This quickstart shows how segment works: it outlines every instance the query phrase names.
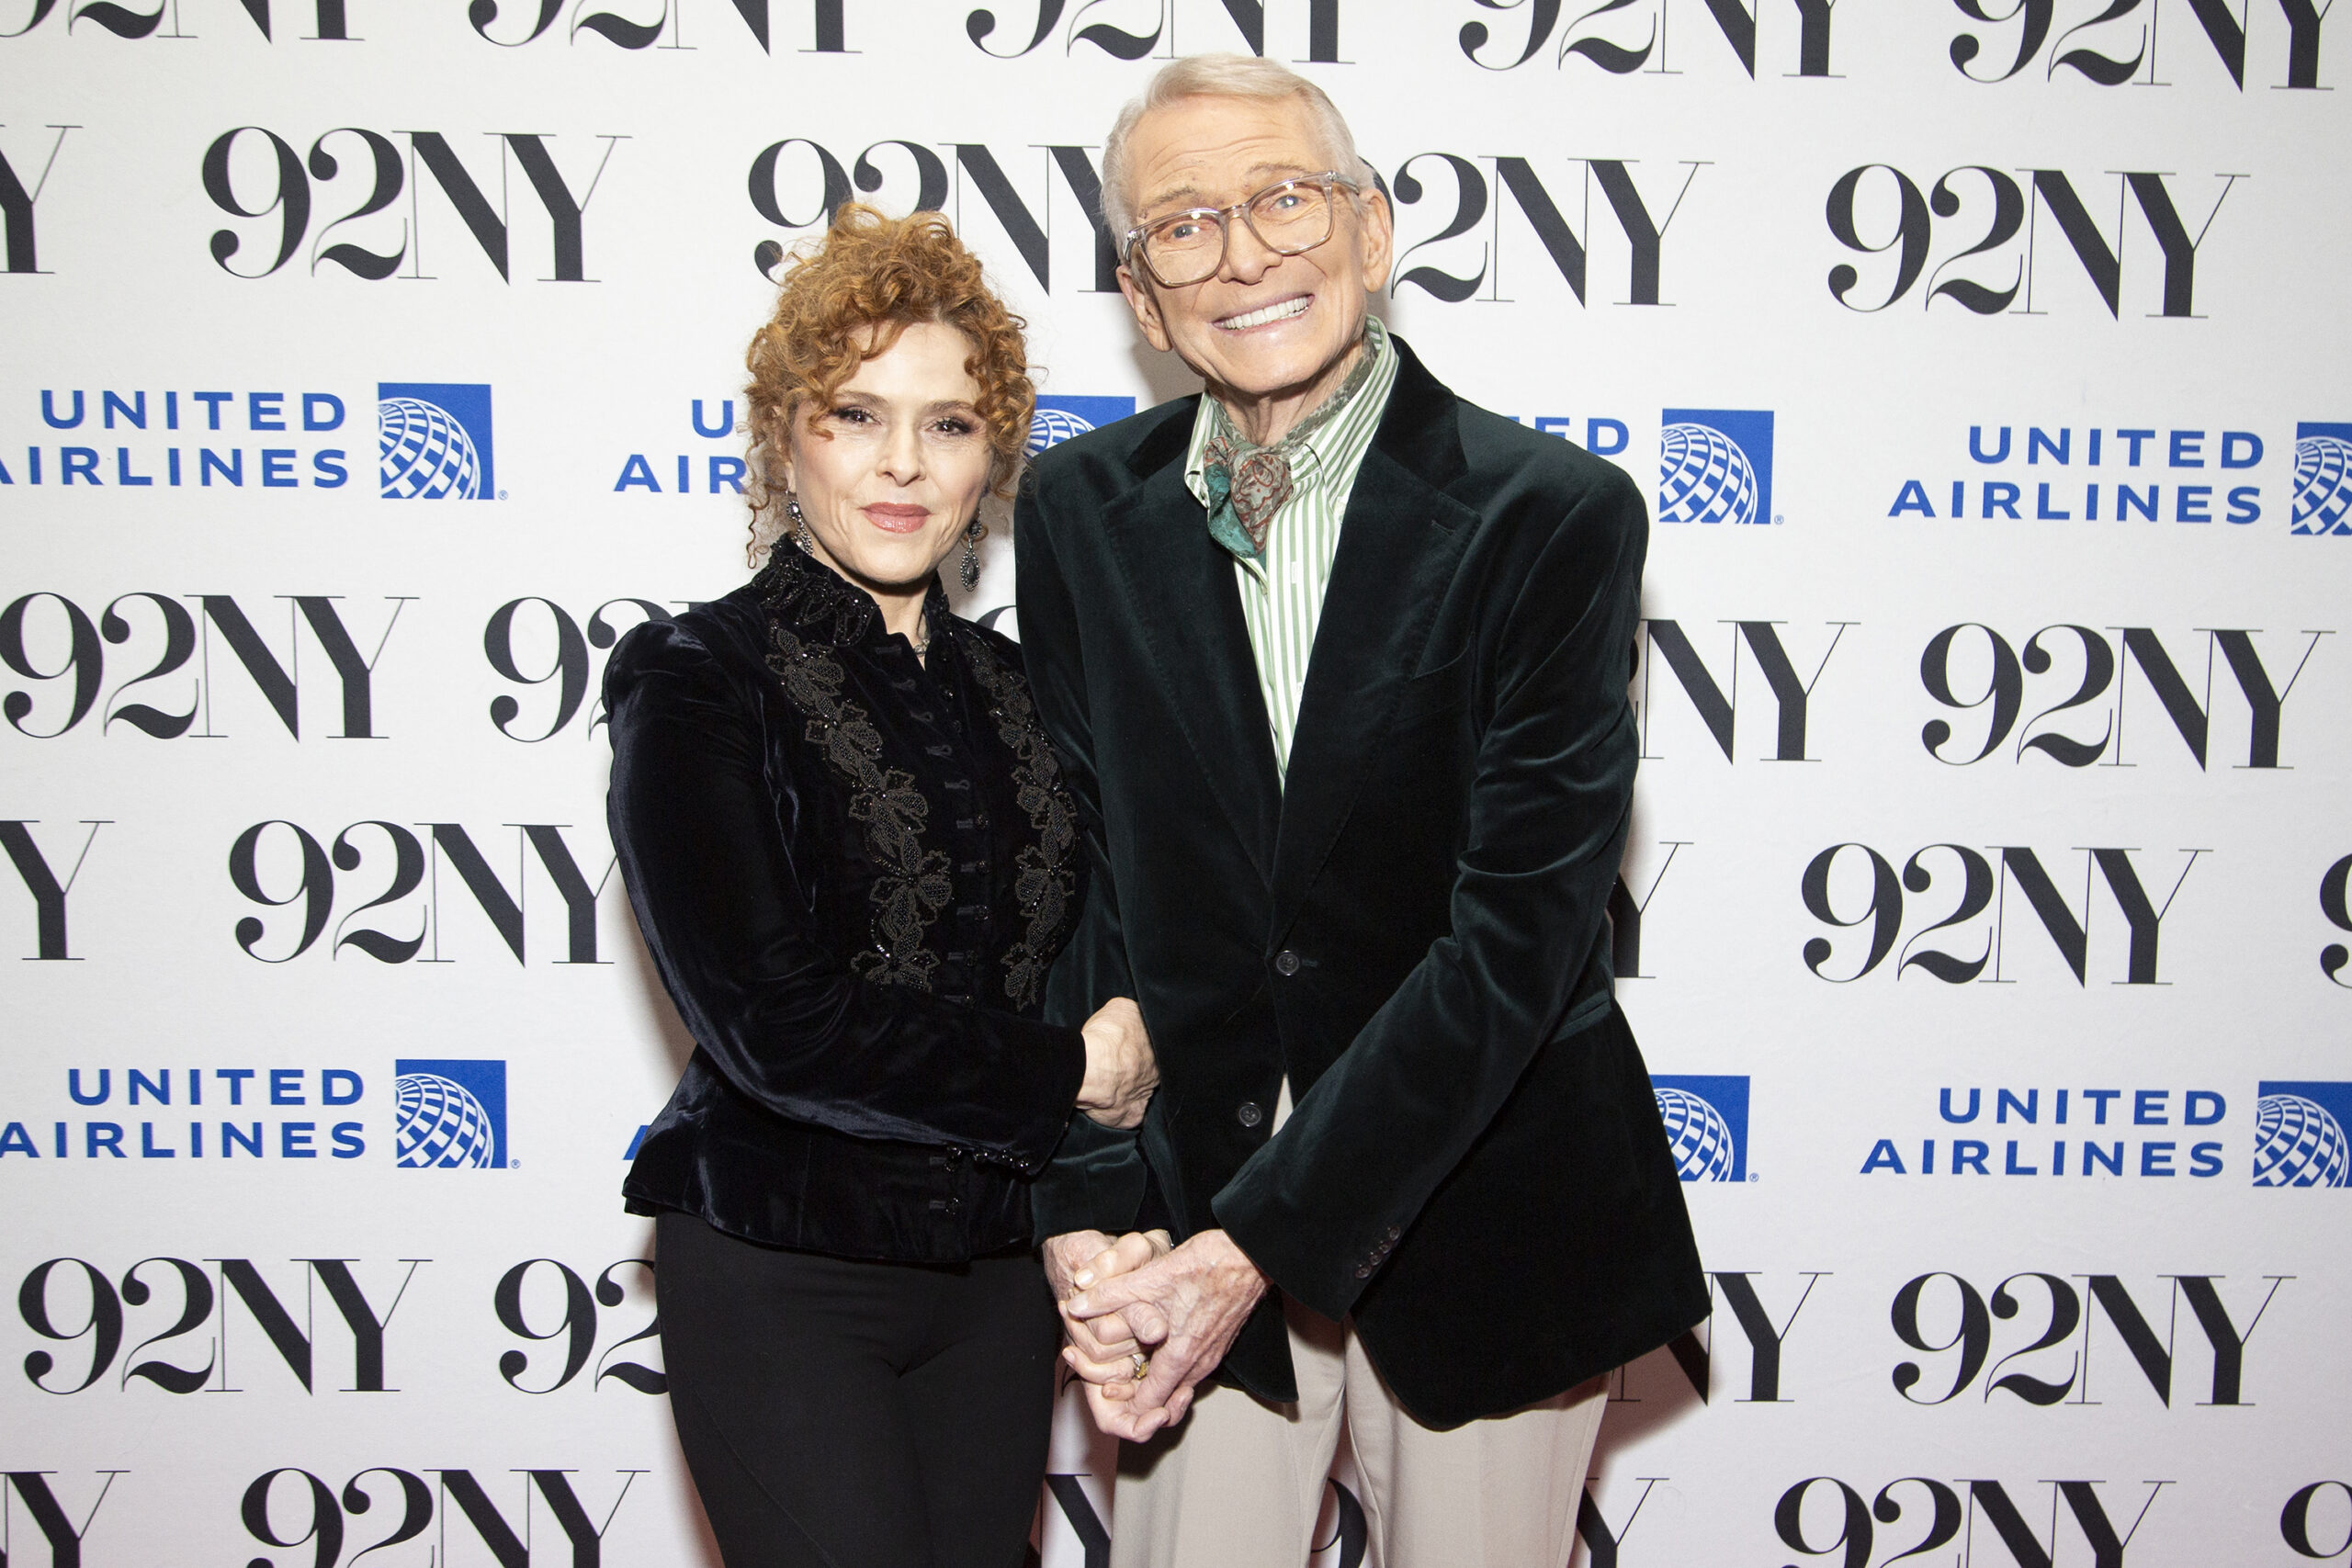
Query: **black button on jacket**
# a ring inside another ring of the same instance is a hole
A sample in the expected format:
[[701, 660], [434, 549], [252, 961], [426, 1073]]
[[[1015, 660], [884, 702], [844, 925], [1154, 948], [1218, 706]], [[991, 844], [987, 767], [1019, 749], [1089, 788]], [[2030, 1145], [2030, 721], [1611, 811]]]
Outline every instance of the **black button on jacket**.
[[1073, 807], [1032, 704], [1017, 644], [951, 615], [934, 581], [927, 667], [883, 622], [871, 598], [786, 544], [744, 589], [628, 634], [610, 657], [605, 686], [614, 754], [607, 815], [639, 930], [695, 1046], [672, 1100], [649, 1129], [623, 1189], [631, 1212], [679, 1209], [748, 1240], [859, 1258], [955, 1262], [1026, 1241], [1030, 1227], [1027, 1176], [1044, 1165], [1070, 1113], [1085, 1067], [1079, 1031], [1041, 1021], [1044, 975], [1073, 925], [1083, 875]]

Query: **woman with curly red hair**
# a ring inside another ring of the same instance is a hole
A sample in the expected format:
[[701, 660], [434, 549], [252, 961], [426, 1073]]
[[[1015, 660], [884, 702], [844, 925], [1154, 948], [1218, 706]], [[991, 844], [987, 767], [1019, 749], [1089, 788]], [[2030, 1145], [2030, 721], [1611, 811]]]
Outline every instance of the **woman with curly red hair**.
[[1034, 405], [1020, 323], [989, 291], [976, 260], [935, 213], [896, 220], [849, 204], [789, 274], [749, 351], [755, 577], [730, 595], [633, 631], [612, 654], [605, 683], [613, 747], [610, 824], [637, 921], [695, 1046], [673, 1096], [646, 1134], [623, 1190], [631, 1212], [657, 1214], [658, 1293], [673, 1420], [719, 1549], [732, 1568], [1015, 1568], [1045, 1467], [1059, 1325], [1030, 1239], [1028, 1188], [1075, 1108], [1113, 1127], [1138, 1123], [1158, 1074], [1136, 1004], [1120, 998], [1073, 1030], [1041, 1021], [1046, 970], [1076, 924], [1084, 855], [1075, 807], [1035, 714], [1015, 643], [951, 613], [936, 569], [958, 550], [968, 587], [985, 500], [1010, 494]]

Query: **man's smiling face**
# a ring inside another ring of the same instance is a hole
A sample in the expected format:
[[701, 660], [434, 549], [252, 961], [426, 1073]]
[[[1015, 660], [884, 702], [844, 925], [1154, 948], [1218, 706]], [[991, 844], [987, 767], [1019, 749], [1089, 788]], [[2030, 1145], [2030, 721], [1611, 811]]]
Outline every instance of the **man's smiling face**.
[[[1172, 349], [1231, 403], [1284, 405], [1273, 423], [1284, 428], [1337, 388], [1362, 333], [1370, 295], [1386, 283], [1393, 239], [1387, 206], [1375, 190], [1350, 202], [1340, 191], [1329, 241], [1301, 255], [1280, 256], [1266, 248], [1241, 220], [1230, 223], [1225, 262], [1215, 276], [1198, 284], [1170, 289], [1123, 267], [1120, 281], [1146, 336], [1158, 349]], [[1320, 145], [1306, 100], [1195, 96], [1146, 115], [1130, 131], [1128, 167], [1138, 223], [1190, 208], [1227, 208], [1285, 178], [1329, 170], [1332, 152]]]

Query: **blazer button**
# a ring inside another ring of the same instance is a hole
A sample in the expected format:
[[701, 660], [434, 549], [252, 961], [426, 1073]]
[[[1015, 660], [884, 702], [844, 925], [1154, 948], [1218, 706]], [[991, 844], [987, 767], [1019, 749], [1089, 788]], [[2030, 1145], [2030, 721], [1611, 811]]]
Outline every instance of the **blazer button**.
[[1369, 1265], [1363, 1265], [1356, 1268], [1354, 1271], [1354, 1277], [1360, 1280], [1368, 1280], [1371, 1276], [1373, 1269]]
[[1400, 1238], [1401, 1231], [1399, 1227], [1392, 1224], [1385, 1232], [1385, 1239], [1392, 1244]]
[[1237, 1121], [1245, 1128], [1256, 1128], [1263, 1119], [1263, 1112], [1256, 1101], [1244, 1101], [1236, 1109]]
[[1274, 957], [1273, 965], [1278, 974], [1287, 977], [1296, 975], [1303, 963], [1298, 953], [1285, 948]]

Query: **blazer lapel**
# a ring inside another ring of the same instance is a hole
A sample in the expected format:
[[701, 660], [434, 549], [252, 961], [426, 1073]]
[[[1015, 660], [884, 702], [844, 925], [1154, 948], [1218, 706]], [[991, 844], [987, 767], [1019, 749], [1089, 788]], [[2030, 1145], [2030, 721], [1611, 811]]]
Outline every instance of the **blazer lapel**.
[[1453, 422], [1453, 398], [1399, 342], [1402, 362], [1387, 412], [1351, 491], [1310, 658], [1283, 794], [1272, 879], [1275, 941], [1289, 925], [1350, 812], [1407, 682], [1420, 660], [1441, 601], [1479, 516], [1438, 488], [1464, 468]]
[[1204, 772], [1212, 792], [1261, 874], [1271, 879], [1281, 785], [1230, 556], [1209, 536], [1201, 505], [1183, 484], [1182, 463], [1191, 421], [1170, 419], [1160, 437], [1149, 438], [1132, 460], [1145, 480], [1106, 507], [1103, 524], [1132, 619], [1176, 722]]

